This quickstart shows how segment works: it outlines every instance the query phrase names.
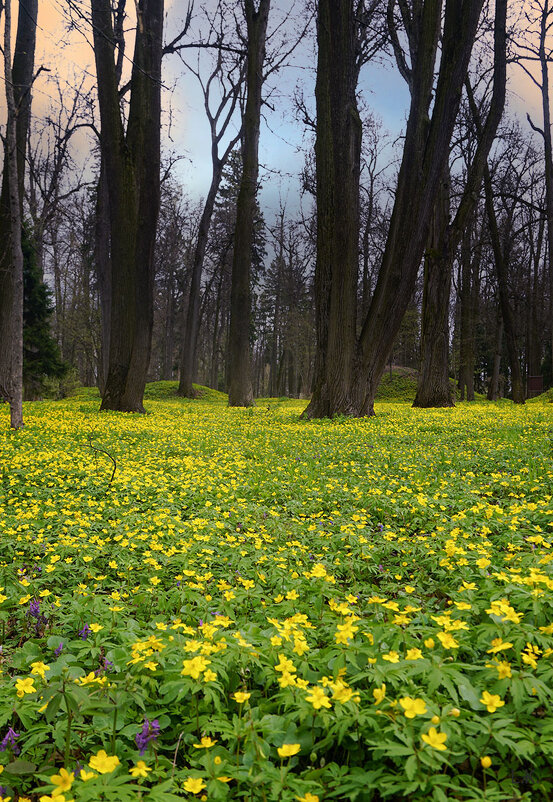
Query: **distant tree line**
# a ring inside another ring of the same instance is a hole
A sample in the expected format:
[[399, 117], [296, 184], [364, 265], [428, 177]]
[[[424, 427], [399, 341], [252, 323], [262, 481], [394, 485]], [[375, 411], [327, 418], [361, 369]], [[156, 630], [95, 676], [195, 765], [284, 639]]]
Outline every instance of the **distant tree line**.
[[[215, 1], [188, 6], [180, 27], [164, 35], [164, 0], [90, 0], [90, 7], [68, 0], [68, 20], [91, 34], [96, 68], [94, 86], [84, 74], [68, 89], [57, 75], [49, 75], [50, 113], [33, 118], [31, 102], [39, 69], [34, 58], [39, 0], [21, 0], [12, 55], [12, 0], [0, 1], [7, 110], [0, 205], [0, 398], [10, 403], [12, 427], [22, 426], [22, 403], [74, 380], [100, 388], [102, 409], [142, 412], [145, 382], [177, 379], [179, 395], [192, 397], [195, 382], [228, 392], [230, 405], [249, 406], [257, 396], [291, 396], [309, 399], [305, 417], [373, 415], [375, 394], [382, 375], [393, 363], [414, 369], [419, 377], [415, 406], [452, 406], [456, 389], [462, 399], [511, 397], [516, 403], [553, 385], [553, 168], [549, 89], [553, 12], [548, 0], [496, 0], [492, 8], [482, 0], [322, 0], [292, 4], [286, 14], [268, 0]], [[316, 81], [313, 99], [298, 88], [294, 100], [297, 124], [305, 130], [305, 166], [301, 175], [301, 203], [285, 204], [267, 214], [260, 201], [259, 145], [265, 105], [274, 103], [269, 86], [306, 42], [312, 44]], [[210, 138], [211, 182], [202, 201], [193, 200], [177, 178], [177, 158], [163, 147], [164, 62], [176, 57], [201, 90]], [[361, 93], [363, 69], [376, 60], [399, 73], [408, 86], [410, 101], [402, 138], [393, 143]], [[542, 111], [519, 118], [508, 112], [508, 78], [518, 73], [534, 86]], [[92, 158], [86, 170], [77, 160], [75, 140], [90, 136]], [[127, 51], [132, 22], [134, 50]]]

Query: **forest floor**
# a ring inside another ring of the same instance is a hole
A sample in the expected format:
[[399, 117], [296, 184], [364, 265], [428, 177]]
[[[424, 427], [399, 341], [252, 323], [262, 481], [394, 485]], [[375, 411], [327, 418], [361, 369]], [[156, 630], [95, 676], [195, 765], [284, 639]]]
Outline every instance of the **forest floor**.
[[511, 402], [462, 404], [447, 410], [415, 410], [407, 403], [378, 403], [374, 419], [306, 421], [298, 417], [306, 402], [266, 399], [250, 410], [227, 408], [225, 396], [209, 390], [192, 402], [174, 397], [174, 384], [159, 383], [148, 388], [145, 416], [98, 412], [98, 394], [88, 389], [65, 401], [26, 404], [24, 430], [9, 431], [6, 405], [0, 408], [0, 765], [0, 798], [38, 802], [233, 800], [322, 802], [326, 800], [545, 800], [553, 798], [553, 549], [553, 405], [540, 401], [517, 409]]

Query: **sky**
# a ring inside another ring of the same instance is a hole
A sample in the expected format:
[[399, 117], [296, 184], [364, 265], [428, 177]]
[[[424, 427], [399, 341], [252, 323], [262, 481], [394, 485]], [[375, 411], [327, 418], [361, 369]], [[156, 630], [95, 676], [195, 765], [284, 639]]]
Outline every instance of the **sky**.
[[[305, 36], [291, 58], [291, 66], [282, 69], [267, 87], [274, 110], [265, 106], [260, 141], [261, 204], [269, 225], [280, 203], [295, 209], [299, 202], [299, 175], [304, 163], [304, 152], [312, 140], [295, 117], [293, 98], [295, 87], [302, 84], [305, 98], [313, 104], [316, 56], [313, 32]], [[203, 100], [196, 79], [187, 72], [176, 55], [164, 59], [163, 81], [168, 88], [163, 95], [165, 114], [164, 140], [166, 148], [183, 157], [176, 166], [177, 177], [193, 201], [205, 196], [209, 186], [211, 169], [209, 130], [203, 108]], [[70, 86], [78, 83], [84, 71], [87, 84], [93, 85], [95, 78], [90, 26], [85, 19], [76, 18], [76, 25], [69, 31], [64, 11], [67, 7], [67, 0], [40, 0], [35, 65], [48, 67], [51, 72], [41, 74], [34, 85], [33, 110], [35, 118], [55, 112], [59, 107], [52, 81], [56, 74]], [[394, 65], [389, 61], [364, 67], [361, 73], [359, 87], [364, 101], [381, 121], [382, 129], [397, 138], [404, 123], [408, 106], [408, 90]], [[527, 127], [525, 116], [528, 109], [536, 121], [541, 122], [540, 98], [535, 87], [519, 68], [510, 68], [508, 104]], [[166, 37], [179, 29], [187, 4], [182, 0], [166, 0]], [[274, 28], [290, 7], [304, 8], [303, 0], [273, 0], [269, 28]], [[91, 142], [84, 133], [76, 142], [81, 160], [89, 156]], [[85, 16], [89, 10], [89, 0], [78, 0]], [[13, 16], [16, 20], [17, 1], [14, 0]], [[132, 57], [132, 42], [125, 52]], [[169, 127], [169, 105], [171, 110], [171, 123]], [[130, 70], [130, 58], [125, 67]]]

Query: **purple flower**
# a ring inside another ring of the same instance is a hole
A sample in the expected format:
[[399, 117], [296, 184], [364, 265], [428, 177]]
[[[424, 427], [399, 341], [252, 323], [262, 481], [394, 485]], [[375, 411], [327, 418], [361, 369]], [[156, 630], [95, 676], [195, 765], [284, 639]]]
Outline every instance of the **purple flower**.
[[81, 639], [86, 640], [91, 631], [89, 626], [86, 622], [82, 628], [79, 632], [79, 635]]
[[20, 735], [14, 731], [12, 727], [9, 727], [6, 734], [2, 740], [0, 744], [0, 751], [5, 751], [10, 747], [14, 755], [19, 754], [19, 748], [16, 743], [16, 739], [20, 737]]
[[59, 646], [54, 650], [54, 654], [56, 657], [60, 655], [63, 649], [63, 642], [60, 642]]
[[40, 617], [40, 601], [34, 599], [29, 602], [28, 615], [29, 615], [37, 619], [41, 618]]
[[156, 742], [158, 736], [160, 731], [160, 726], [157, 719], [150, 721], [146, 718], [144, 718], [144, 722], [141, 730], [135, 737], [135, 741], [141, 756], [142, 756], [151, 742]]

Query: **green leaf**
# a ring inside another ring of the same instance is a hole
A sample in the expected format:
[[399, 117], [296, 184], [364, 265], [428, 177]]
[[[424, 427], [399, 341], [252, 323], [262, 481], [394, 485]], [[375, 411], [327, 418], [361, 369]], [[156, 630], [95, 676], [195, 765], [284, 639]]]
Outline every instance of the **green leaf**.
[[18, 759], [8, 763], [5, 767], [5, 771], [14, 774], [18, 775], [29, 774], [34, 774], [36, 770], [37, 766], [33, 763], [29, 761], [22, 759]]

